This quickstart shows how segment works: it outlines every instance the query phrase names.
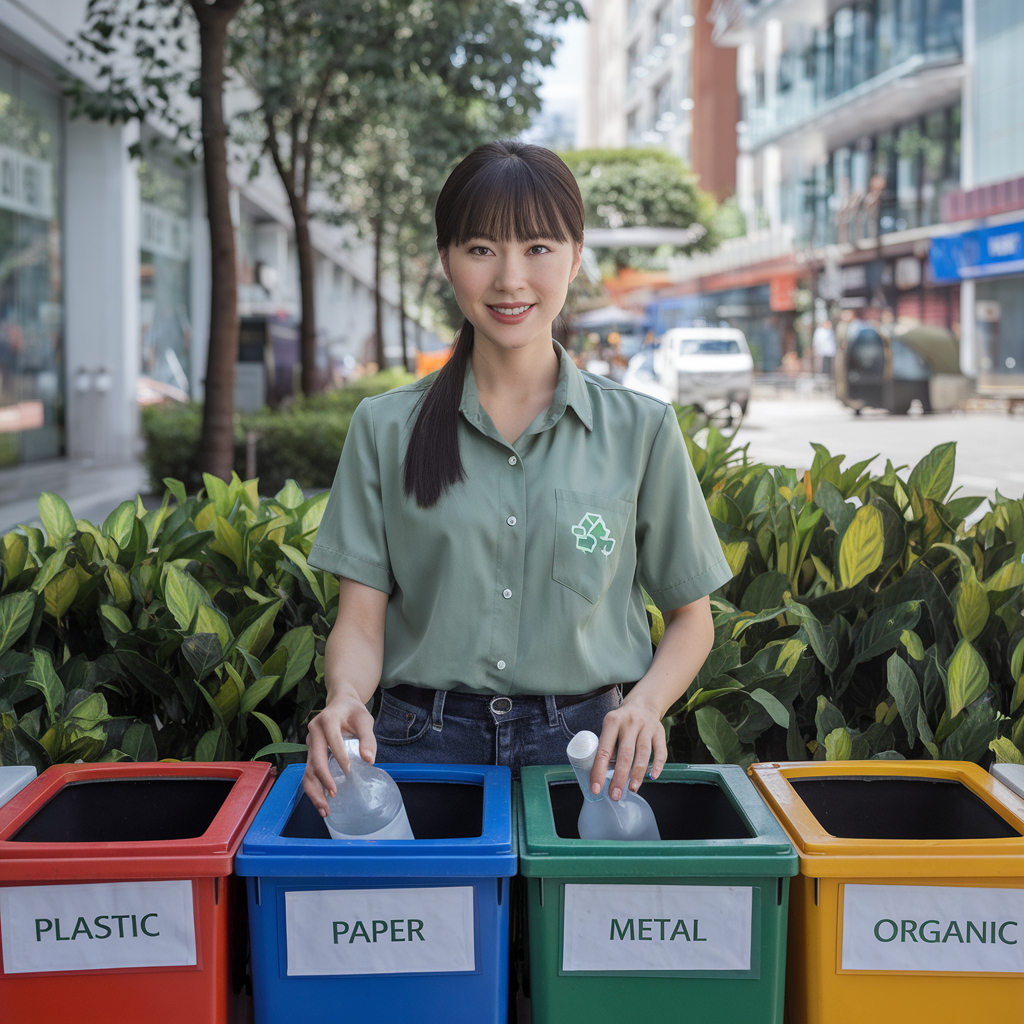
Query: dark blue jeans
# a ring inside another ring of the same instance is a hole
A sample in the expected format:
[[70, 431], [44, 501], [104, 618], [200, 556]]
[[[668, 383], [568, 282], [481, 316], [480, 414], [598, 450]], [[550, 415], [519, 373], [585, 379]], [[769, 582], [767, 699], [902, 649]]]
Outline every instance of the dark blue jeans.
[[578, 703], [559, 708], [554, 697], [537, 698], [497, 697], [490, 701], [479, 700], [477, 714], [470, 716], [449, 714], [445, 709], [447, 691], [437, 691], [430, 711], [398, 699], [384, 689], [374, 726], [378, 763], [411, 763], [492, 764], [509, 766], [515, 779], [523, 766], [567, 764], [566, 746], [576, 731], [589, 730], [600, 735], [605, 714], [622, 703], [621, 688], [615, 688]]

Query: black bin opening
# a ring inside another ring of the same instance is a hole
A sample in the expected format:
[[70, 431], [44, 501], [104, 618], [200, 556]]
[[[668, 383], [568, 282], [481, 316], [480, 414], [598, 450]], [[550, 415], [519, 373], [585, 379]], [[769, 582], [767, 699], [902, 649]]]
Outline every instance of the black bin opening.
[[[396, 780], [404, 802], [411, 829], [416, 839], [448, 839], [481, 837], [483, 829], [483, 787], [478, 784]], [[331, 839], [324, 820], [303, 793], [281, 833], [282, 837], [301, 839]]]
[[[713, 782], [642, 783], [639, 792], [652, 807], [662, 840], [751, 839], [753, 834], [722, 789]], [[578, 819], [583, 802], [583, 795], [577, 782], [549, 782], [549, 791], [556, 833], [560, 838], [579, 839]]]
[[235, 784], [234, 780], [184, 777], [128, 778], [77, 782], [66, 785], [11, 837], [11, 841], [70, 843], [159, 841], [198, 838], [205, 833]]
[[1013, 838], [1021, 834], [966, 786], [957, 781], [927, 778], [864, 776], [838, 776], [789, 779], [790, 783], [826, 832], [838, 838], [909, 840], [947, 840]]

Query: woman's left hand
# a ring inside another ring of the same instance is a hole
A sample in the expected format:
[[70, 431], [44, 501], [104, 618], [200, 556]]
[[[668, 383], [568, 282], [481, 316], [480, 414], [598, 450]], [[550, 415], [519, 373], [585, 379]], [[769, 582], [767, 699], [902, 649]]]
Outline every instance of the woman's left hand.
[[591, 774], [591, 790], [596, 795], [601, 791], [612, 756], [616, 759], [615, 769], [609, 787], [609, 794], [614, 801], [621, 797], [627, 783], [632, 791], [636, 792], [642, 783], [653, 755], [650, 778], [657, 779], [668, 757], [665, 733], [658, 708], [644, 700], [643, 696], [634, 690], [619, 707], [605, 715], [597, 752]]

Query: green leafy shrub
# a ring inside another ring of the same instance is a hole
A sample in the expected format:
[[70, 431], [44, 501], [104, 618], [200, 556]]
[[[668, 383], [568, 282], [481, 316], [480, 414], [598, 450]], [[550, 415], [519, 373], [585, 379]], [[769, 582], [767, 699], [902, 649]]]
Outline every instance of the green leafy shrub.
[[189, 500], [181, 483], [170, 479], [162, 507], [147, 512], [140, 501], [122, 503], [99, 527], [74, 518], [59, 496], [44, 493], [38, 502], [44, 530], [24, 526], [3, 536], [0, 594], [0, 763], [34, 765], [41, 771], [51, 763], [83, 760], [302, 758], [305, 719], [322, 703], [322, 649], [337, 609], [338, 579], [309, 567], [305, 561], [329, 495], [323, 492], [307, 500], [293, 481], [271, 499], [258, 500], [255, 480], [243, 484], [236, 476], [231, 484], [206, 476], [204, 492]]
[[[679, 410], [680, 425], [735, 578], [712, 597], [715, 645], [700, 674], [666, 720], [673, 757], [686, 762], [911, 757], [1024, 760], [1024, 502], [998, 497], [975, 525], [965, 526], [984, 499], [951, 496], [955, 448], [939, 445], [907, 474], [889, 465], [876, 476], [819, 446], [808, 473], [761, 465], [691, 410]], [[305, 563], [328, 496], [306, 498], [293, 480], [270, 499], [236, 476], [229, 485], [207, 476], [196, 498], [173, 478], [159, 510], [126, 501], [99, 527], [73, 518], [64, 501], [50, 493], [40, 497], [41, 530], [24, 526], [3, 536], [0, 553], [0, 763], [36, 765], [77, 760], [303, 758], [305, 722], [322, 704], [323, 645], [337, 612], [338, 580]], [[355, 397], [341, 393], [300, 403], [289, 423]], [[661, 615], [651, 606], [652, 641], [661, 639]]]
[[[257, 435], [256, 459], [257, 473], [264, 493], [275, 493], [293, 479], [304, 489], [330, 488], [353, 412], [362, 399], [408, 383], [415, 379], [402, 369], [394, 368], [361, 378], [346, 387], [307, 398], [300, 398], [284, 411], [261, 410], [253, 413], [236, 413], [234, 427], [234, 471], [241, 477], [246, 476], [247, 438], [251, 430]], [[202, 422], [202, 406], [194, 403], [187, 405], [163, 405], [144, 408], [142, 419], [146, 448], [143, 456], [153, 493], [161, 491], [161, 481], [169, 478], [181, 481], [190, 494], [203, 487], [202, 475], [196, 465]]]
[[867, 473], [868, 461], [849, 466], [818, 444], [811, 469], [801, 476], [792, 470], [755, 464], [712, 427], [701, 445], [692, 437], [694, 420], [683, 410], [681, 424], [727, 559], [737, 575], [711, 599], [716, 629], [714, 648], [697, 678], [666, 721], [677, 760], [749, 763], [759, 760], [923, 757], [982, 760], [991, 755], [1024, 763], [1024, 502], [999, 497], [976, 525], [964, 525], [985, 499], [951, 496], [956, 445], [939, 445], [905, 476], [889, 463], [881, 476]]

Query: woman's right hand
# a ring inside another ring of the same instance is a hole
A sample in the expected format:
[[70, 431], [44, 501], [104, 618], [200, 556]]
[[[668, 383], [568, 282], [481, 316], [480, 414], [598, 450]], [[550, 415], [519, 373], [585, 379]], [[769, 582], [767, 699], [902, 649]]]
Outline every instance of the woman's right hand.
[[328, 767], [328, 755], [332, 752], [343, 772], [350, 771], [349, 759], [344, 746], [344, 739], [354, 737], [360, 740], [360, 755], [369, 765], [374, 762], [376, 750], [372, 716], [357, 695], [340, 695], [328, 702], [326, 707], [309, 722], [307, 739], [308, 753], [303, 783], [304, 791], [320, 814], [326, 818], [329, 812], [325, 791], [332, 797], [336, 794], [336, 785]]

